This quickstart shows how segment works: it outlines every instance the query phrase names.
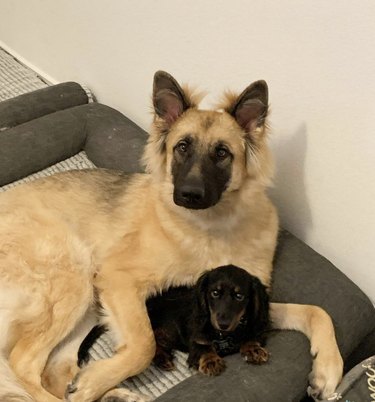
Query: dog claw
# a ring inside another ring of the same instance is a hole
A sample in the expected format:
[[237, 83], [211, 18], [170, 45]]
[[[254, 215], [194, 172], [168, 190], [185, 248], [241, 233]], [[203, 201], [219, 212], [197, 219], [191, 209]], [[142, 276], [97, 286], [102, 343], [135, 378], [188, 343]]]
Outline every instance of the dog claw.
[[198, 370], [203, 374], [209, 376], [216, 376], [222, 373], [225, 369], [226, 368], [225, 361], [215, 353], [208, 353], [203, 355], [202, 355], [199, 361], [199, 366]]
[[314, 401], [320, 401], [322, 398], [322, 393], [318, 390], [311, 386], [308, 386], [307, 393]]
[[70, 402], [71, 398], [70, 400], [70, 395], [75, 394], [73, 393], [77, 390], [76, 386], [73, 390], [73, 387], [69, 387], [71, 386], [69, 385], [66, 390], [64, 396], [64, 401], [69, 402]]
[[65, 389], [64, 400], [65, 400], [69, 402], [70, 399], [69, 396], [70, 395], [76, 392], [78, 388], [76, 382], [77, 382], [78, 374], [77, 374], [67, 386], [66, 391]]
[[256, 343], [250, 343], [246, 345], [244, 345], [241, 349], [241, 353], [245, 361], [250, 364], [250, 363], [255, 364], [263, 364], [267, 362], [269, 358], [269, 354], [267, 350], [260, 346], [260, 344]]
[[77, 388], [78, 387], [74, 384], [72, 383], [68, 385], [66, 390], [66, 394], [70, 394], [76, 392]]

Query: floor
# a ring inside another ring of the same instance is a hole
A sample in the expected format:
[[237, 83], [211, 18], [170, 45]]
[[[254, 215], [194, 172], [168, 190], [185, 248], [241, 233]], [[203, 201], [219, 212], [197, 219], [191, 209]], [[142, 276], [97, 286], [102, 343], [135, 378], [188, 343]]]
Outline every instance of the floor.
[[2, 101], [28, 92], [46, 87], [48, 84], [36, 73], [21, 63], [11, 55], [1, 48], [0, 49], [0, 101]]

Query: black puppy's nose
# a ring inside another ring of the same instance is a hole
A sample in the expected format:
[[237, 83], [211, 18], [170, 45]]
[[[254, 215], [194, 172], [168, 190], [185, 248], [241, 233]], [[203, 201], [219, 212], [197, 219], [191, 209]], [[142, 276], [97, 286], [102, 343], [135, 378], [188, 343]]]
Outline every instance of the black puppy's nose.
[[218, 323], [220, 329], [224, 331], [228, 329], [230, 325], [230, 323], [225, 323], [221, 322], [223, 323]]
[[204, 188], [201, 186], [186, 184], [186, 185], [182, 186], [180, 190], [180, 192], [182, 199], [188, 203], [198, 203], [202, 201], [205, 195]]

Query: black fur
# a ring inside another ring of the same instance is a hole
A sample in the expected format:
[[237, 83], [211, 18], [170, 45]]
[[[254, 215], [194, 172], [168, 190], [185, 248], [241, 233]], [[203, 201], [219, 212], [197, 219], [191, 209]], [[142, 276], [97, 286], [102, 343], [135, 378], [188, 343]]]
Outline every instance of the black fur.
[[[239, 351], [245, 356], [244, 345], [255, 345], [265, 353], [268, 353], [261, 346], [264, 342], [264, 332], [268, 329], [269, 317], [269, 301], [265, 286], [255, 277], [238, 267], [230, 265], [214, 269], [203, 274], [194, 288], [182, 287], [172, 288], [158, 296], [151, 298], [147, 301], [148, 312], [155, 335], [157, 346], [156, 354], [154, 360], [155, 364], [164, 369], [173, 369], [173, 350], [180, 350], [189, 353], [188, 362], [190, 366], [201, 369], [202, 357], [209, 355], [225, 356]], [[106, 329], [102, 327], [95, 327], [82, 344], [79, 351], [79, 365], [87, 360], [88, 350], [94, 342]], [[244, 356], [247, 361], [261, 363]], [[204, 372], [213, 375], [217, 373]]]
[[78, 353], [78, 366], [81, 367], [87, 363], [88, 363], [90, 357], [88, 353], [89, 350], [94, 343], [101, 335], [107, 331], [107, 330], [106, 326], [102, 325], [103, 326], [95, 326], [86, 337], [80, 346]]

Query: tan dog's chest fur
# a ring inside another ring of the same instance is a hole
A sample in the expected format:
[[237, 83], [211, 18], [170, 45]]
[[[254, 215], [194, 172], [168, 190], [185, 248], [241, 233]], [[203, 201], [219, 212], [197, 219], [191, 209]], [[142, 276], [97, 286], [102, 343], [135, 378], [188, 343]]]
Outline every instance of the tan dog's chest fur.
[[[154, 94], [155, 119], [144, 157], [148, 173], [130, 176], [106, 170], [96, 170], [64, 173], [15, 188], [0, 195], [0, 322], [2, 330], [0, 337], [0, 398], [2, 402], [18, 401], [55, 402], [61, 399], [67, 384], [78, 371], [76, 364], [77, 352], [80, 343], [97, 319], [109, 326], [117, 352], [112, 358], [92, 363], [80, 371], [66, 392], [65, 399], [70, 402], [93, 402], [124, 379], [140, 372], [151, 363], [155, 349], [154, 337], [147, 315], [145, 304], [146, 297], [171, 285], [192, 284], [205, 270], [232, 263], [245, 269], [269, 287], [278, 228], [277, 214], [265, 192], [272, 175], [272, 164], [267, 146], [265, 121], [268, 107], [267, 85], [261, 81], [252, 84], [238, 97], [229, 96], [223, 111], [201, 111], [171, 76], [159, 72], [155, 75]], [[311, 339], [311, 351], [315, 356], [312, 375], [312, 387], [326, 397], [333, 391], [342, 373], [342, 361], [337, 346], [331, 320], [324, 311], [316, 307], [272, 303], [271, 318], [276, 327], [302, 330]], [[133, 400], [134, 395], [124, 389], [106, 393], [102, 401], [121, 396], [124, 401]], [[96, 293], [102, 308], [102, 315], [92, 314]]]
[[[152, 187], [159, 184], [152, 183], [150, 175], [142, 174], [127, 178], [118, 173], [105, 170], [63, 173], [8, 192], [2, 198], [1, 211], [5, 217], [11, 211], [17, 211], [17, 216], [1, 221], [0, 228], [8, 232], [7, 242], [11, 242], [8, 234], [13, 231], [13, 239], [17, 242], [17, 220], [22, 220], [22, 236], [28, 239], [17, 244], [26, 261], [36, 249], [47, 255], [58, 253], [71, 239], [70, 258], [78, 261], [86, 255], [88, 259], [82, 268], [89, 276], [95, 274], [103, 261], [116, 248], [129, 248], [127, 266], [142, 266], [145, 277], [149, 277], [149, 293], [172, 284], [193, 283], [204, 270], [232, 262], [239, 266], [244, 266], [253, 274], [259, 276], [264, 284], [269, 285], [271, 272], [270, 257], [275, 246], [275, 234], [277, 230], [277, 216], [272, 205], [261, 190], [250, 197], [239, 195], [244, 200], [234, 210], [228, 211], [223, 208], [211, 211], [201, 211], [201, 216], [192, 215], [188, 210], [182, 211], [171, 203], [167, 205], [157, 203]], [[124, 191], [108, 196], [113, 181], [118, 186], [123, 181]], [[28, 273], [19, 270], [19, 280]], [[29, 234], [25, 229], [30, 228], [34, 235]], [[50, 264], [54, 274], [57, 267]], [[254, 189], [249, 189], [248, 193], [254, 193]], [[252, 213], [243, 214], [246, 209]], [[252, 227], [255, 231], [249, 236]]]

